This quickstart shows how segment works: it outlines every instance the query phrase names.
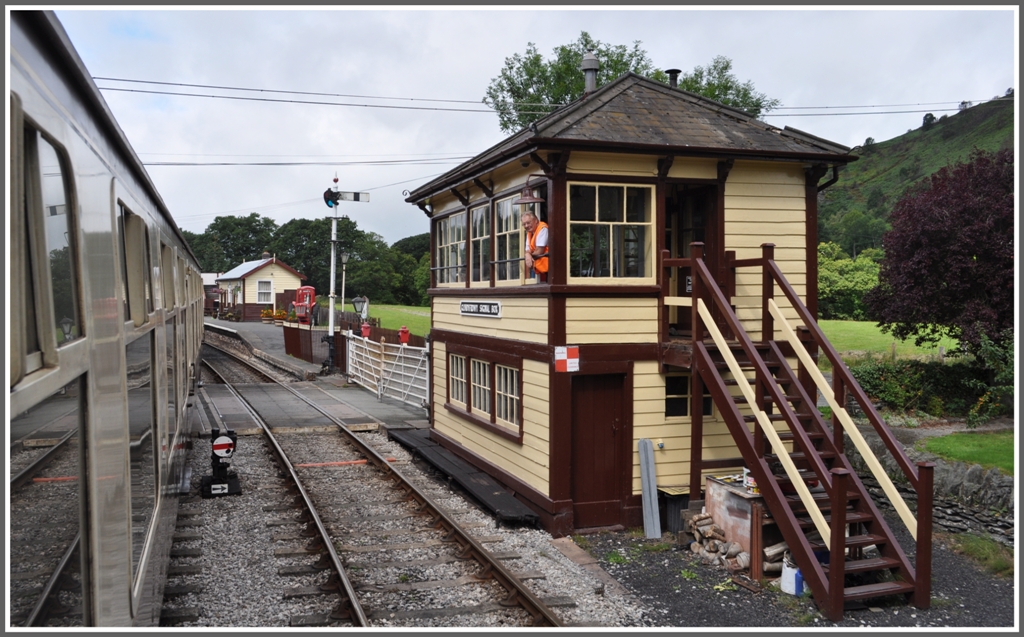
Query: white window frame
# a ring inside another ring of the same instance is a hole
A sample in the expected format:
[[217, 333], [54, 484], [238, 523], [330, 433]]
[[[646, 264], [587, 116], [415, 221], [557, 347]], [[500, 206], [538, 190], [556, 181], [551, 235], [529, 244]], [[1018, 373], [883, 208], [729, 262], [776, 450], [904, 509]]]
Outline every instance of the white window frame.
[[471, 413], [486, 414], [489, 418], [492, 413], [491, 387], [491, 363], [487, 361], [478, 359], [470, 359], [472, 396], [470, 407]]
[[[605, 285], [609, 284], [640, 285], [652, 284], [656, 282], [656, 274], [653, 260], [654, 238], [654, 185], [574, 181], [566, 184], [566, 207], [571, 207], [572, 203], [571, 192], [574, 187], [592, 187], [595, 191], [595, 211], [593, 220], [572, 220], [572, 209], [567, 210], [568, 228], [565, 239], [566, 251], [569, 261], [565, 264], [567, 280], [570, 284], [585, 285]], [[607, 253], [609, 272], [607, 276], [573, 276], [571, 261], [573, 257], [572, 244], [573, 230], [579, 227], [607, 227], [609, 244]], [[622, 247], [617, 245], [620, 236], [636, 225], [645, 228], [641, 256], [644, 266], [644, 276], [626, 276], [615, 273], [622, 268]], [[619, 220], [600, 220], [600, 188], [622, 188], [622, 208]], [[646, 221], [628, 221], [627, 202], [630, 189], [647, 190]], [[616, 263], [617, 256], [621, 262]]]
[[466, 369], [466, 357], [458, 354], [449, 354], [449, 402], [458, 404], [465, 407], [467, 398], [466, 393], [467, 386]]
[[519, 419], [521, 397], [520, 394], [519, 369], [495, 363], [494, 395], [495, 399], [495, 423], [507, 427], [518, 433], [520, 424]]
[[[257, 282], [257, 304], [273, 304], [273, 279], [259, 279]], [[264, 284], [268, 284], [269, 288], [266, 290], [260, 289]]]
[[438, 220], [436, 225], [435, 266], [435, 279], [437, 286], [453, 286], [453, 284], [465, 284], [467, 276], [466, 249], [467, 214], [465, 210], [448, 216]]
[[[492, 225], [495, 245], [495, 260], [500, 262], [494, 264], [495, 280], [495, 286], [523, 285], [525, 281], [525, 268], [523, 248], [525, 244], [525, 234], [522, 227], [520, 205], [511, 203], [520, 195], [516, 194], [496, 202], [494, 208], [494, 221]], [[501, 263], [500, 261], [515, 258], [520, 261]]]

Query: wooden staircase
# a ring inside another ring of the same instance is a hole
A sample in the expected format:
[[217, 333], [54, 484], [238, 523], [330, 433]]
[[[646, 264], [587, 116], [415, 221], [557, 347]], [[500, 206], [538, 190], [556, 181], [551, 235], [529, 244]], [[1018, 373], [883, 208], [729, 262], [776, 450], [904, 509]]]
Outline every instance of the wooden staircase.
[[[831, 620], [841, 619], [845, 605], [856, 601], [901, 595], [919, 608], [927, 608], [930, 600], [932, 466], [926, 462], [913, 467], [869, 401], [818, 328], [816, 322], [775, 265], [769, 244], [762, 262], [766, 290], [762, 333], [773, 338], [752, 341], [696, 251], [691, 263], [694, 282], [692, 313], [694, 333], [703, 337], [693, 339], [693, 395], [701, 395], [706, 385], [761, 493], [820, 609]], [[857, 400], [918, 493], [918, 508], [916, 521], [886, 475], [876, 476], [889, 496], [900, 499], [893, 504], [916, 539], [916, 565], [910, 562], [844, 453], [844, 432], [855, 442], [870, 467], [881, 468], [844, 409], [847, 392]], [[777, 284], [804, 321], [803, 335], [798, 338], [783, 317], [771, 294]], [[833, 360], [834, 386], [827, 387], [805, 345], [819, 348]], [[819, 389], [833, 405], [833, 421], [827, 424], [816, 405]]]

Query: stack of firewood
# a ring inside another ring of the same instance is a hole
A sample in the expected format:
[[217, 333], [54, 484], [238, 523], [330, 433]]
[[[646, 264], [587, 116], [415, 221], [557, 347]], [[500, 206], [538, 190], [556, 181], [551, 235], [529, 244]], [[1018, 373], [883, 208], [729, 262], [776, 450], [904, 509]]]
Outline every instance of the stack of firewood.
[[722, 528], [716, 524], [710, 513], [701, 513], [691, 517], [687, 524], [689, 532], [696, 538], [690, 545], [691, 550], [701, 558], [702, 562], [706, 564], [726, 567], [731, 571], [738, 571], [748, 568], [750, 563], [750, 555], [744, 551], [739, 543], [728, 541]]
[[784, 541], [768, 547], [763, 548], [763, 574], [777, 575], [782, 574], [784, 556], [788, 550], [788, 544]]

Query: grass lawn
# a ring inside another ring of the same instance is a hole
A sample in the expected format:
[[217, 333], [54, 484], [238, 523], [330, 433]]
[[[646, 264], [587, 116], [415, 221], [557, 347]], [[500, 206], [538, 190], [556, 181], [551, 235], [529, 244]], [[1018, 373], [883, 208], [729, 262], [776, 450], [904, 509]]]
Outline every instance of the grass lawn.
[[997, 467], [1007, 475], [1014, 475], [1014, 455], [1015, 443], [1013, 430], [1000, 432], [963, 432], [927, 439], [924, 445], [924, 450], [950, 460], [965, 462], [969, 464], [979, 464], [986, 469]]
[[820, 320], [819, 325], [833, 346], [840, 354], [853, 351], [886, 354], [891, 355], [893, 342], [895, 343], [897, 357], [937, 356], [939, 346], [944, 347], [947, 353], [957, 344], [953, 339], [944, 339], [936, 347], [916, 347], [912, 340], [904, 341], [895, 340], [891, 335], [882, 333], [875, 322], [828, 320]]
[[[404, 324], [409, 330], [410, 334], [425, 337], [430, 331], [430, 307], [413, 306], [381, 305], [370, 302], [369, 314], [370, 318], [379, 318], [381, 327], [390, 329], [399, 330]], [[355, 312], [351, 303], [346, 303], [344, 311]]]

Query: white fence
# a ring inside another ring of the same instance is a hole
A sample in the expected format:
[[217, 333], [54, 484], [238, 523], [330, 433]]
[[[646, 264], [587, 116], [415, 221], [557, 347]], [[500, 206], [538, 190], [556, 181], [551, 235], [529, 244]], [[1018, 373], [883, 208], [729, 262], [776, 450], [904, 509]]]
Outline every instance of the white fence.
[[429, 346], [424, 348], [367, 340], [350, 332], [346, 336], [347, 375], [351, 381], [375, 392], [379, 400], [387, 396], [417, 407], [428, 408], [430, 385]]

